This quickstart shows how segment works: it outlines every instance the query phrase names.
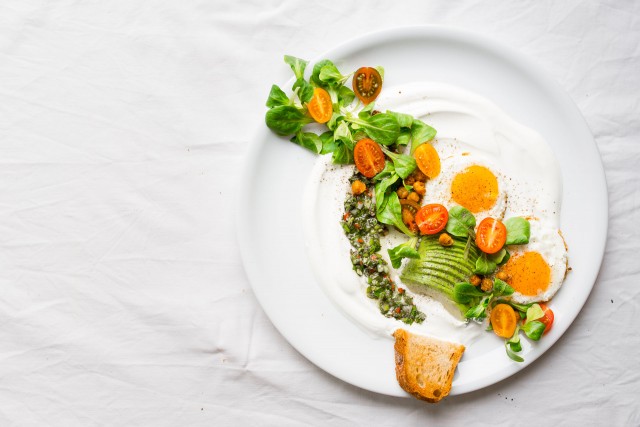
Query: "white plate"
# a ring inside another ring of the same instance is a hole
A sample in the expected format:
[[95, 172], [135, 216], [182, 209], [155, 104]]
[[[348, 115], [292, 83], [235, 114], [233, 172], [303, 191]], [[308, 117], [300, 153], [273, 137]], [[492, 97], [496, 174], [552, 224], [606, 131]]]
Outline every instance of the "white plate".
[[[449, 83], [477, 93], [491, 100], [517, 121], [539, 132], [550, 144], [561, 165], [564, 187], [561, 227], [569, 248], [571, 272], [551, 305], [556, 314], [553, 330], [524, 354], [525, 363], [516, 363], [507, 358], [502, 340], [488, 333], [464, 355], [454, 379], [451, 395], [461, 394], [491, 385], [517, 372], [533, 362], [558, 340], [578, 314], [593, 287], [603, 256], [608, 222], [606, 185], [601, 160], [591, 133], [574, 103], [535, 63], [512, 49], [477, 34], [439, 27], [412, 27], [374, 33], [348, 42], [327, 52], [317, 59], [329, 58], [345, 73], [363, 66], [382, 65], [385, 69], [385, 86], [428, 80]], [[302, 354], [325, 371], [353, 385], [387, 395], [406, 396], [395, 380], [393, 340], [373, 338], [341, 313], [324, 294], [312, 273], [305, 249], [300, 218], [302, 192], [316, 156], [273, 134], [264, 125], [250, 147], [245, 167], [238, 219], [239, 241], [246, 270], [258, 300], [278, 330]], [[292, 87], [289, 80], [282, 88]]]

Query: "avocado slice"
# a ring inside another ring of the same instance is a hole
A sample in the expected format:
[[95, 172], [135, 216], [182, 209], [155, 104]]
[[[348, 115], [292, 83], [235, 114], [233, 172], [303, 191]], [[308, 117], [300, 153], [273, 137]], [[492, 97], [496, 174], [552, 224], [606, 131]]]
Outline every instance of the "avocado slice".
[[435, 291], [454, 303], [463, 314], [469, 309], [470, 305], [456, 303], [453, 296], [454, 287], [457, 283], [467, 282], [472, 275], [477, 260], [480, 255], [480, 251], [472, 239], [453, 237], [453, 246], [445, 247], [439, 243], [439, 234], [428, 236], [423, 236], [418, 247], [420, 258], [410, 260], [400, 275], [401, 279], [412, 292], [423, 294], [431, 294]]

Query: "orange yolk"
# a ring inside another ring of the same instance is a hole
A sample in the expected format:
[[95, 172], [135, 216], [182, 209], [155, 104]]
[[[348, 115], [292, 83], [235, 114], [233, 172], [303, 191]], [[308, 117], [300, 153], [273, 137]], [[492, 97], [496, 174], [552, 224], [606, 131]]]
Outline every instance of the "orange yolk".
[[498, 181], [496, 177], [490, 170], [485, 167], [476, 165], [471, 165], [462, 172], [457, 174], [454, 178], [451, 187], [451, 192], [453, 200], [460, 205], [475, 213], [490, 209], [496, 202], [498, 195]]
[[509, 278], [508, 282], [515, 291], [527, 296], [534, 296], [546, 291], [550, 282], [550, 275], [551, 271], [549, 266], [542, 256], [537, 252], [527, 252], [510, 258], [501, 271], [505, 272]]

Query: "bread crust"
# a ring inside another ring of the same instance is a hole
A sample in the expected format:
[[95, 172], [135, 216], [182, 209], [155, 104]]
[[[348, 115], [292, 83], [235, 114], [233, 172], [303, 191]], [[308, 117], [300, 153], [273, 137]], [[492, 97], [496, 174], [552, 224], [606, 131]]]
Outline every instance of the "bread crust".
[[440, 340], [425, 336], [415, 335], [403, 329], [399, 329], [394, 332], [395, 342], [394, 348], [395, 353], [396, 376], [400, 386], [407, 392], [417, 398], [432, 403], [437, 403], [449, 394], [457, 365], [465, 350], [464, 345]]

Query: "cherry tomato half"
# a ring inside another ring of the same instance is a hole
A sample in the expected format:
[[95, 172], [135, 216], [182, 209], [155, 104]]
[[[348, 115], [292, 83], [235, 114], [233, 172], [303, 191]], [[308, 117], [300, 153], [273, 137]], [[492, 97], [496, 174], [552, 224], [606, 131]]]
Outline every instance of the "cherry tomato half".
[[433, 146], [429, 143], [423, 143], [415, 149], [414, 155], [417, 165], [420, 171], [429, 178], [434, 178], [440, 174], [441, 166], [439, 155]]
[[448, 211], [442, 204], [428, 204], [424, 206], [416, 213], [415, 218], [416, 223], [421, 233], [428, 235], [436, 234], [444, 229], [448, 220]]
[[328, 92], [321, 88], [315, 88], [313, 96], [307, 106], [309, 113], [316, 122], [321, 123], [326, 123], [331, 119], [333, 112], [333, 108], [331, 98]]
[[352, 83], [354, 94], [366, 105], [375, 100], [381, 91], [382, 85], [382, 77], [376, 69], [371, 67], [361, 67], [354, 74]]
[[538, 319], [536, 319], [546, 325], [545, 330], [543, 334], [547, 334], [551, 329], [554, 321], [554, 314], [552, 310], [543, 303], [538, 303], [544, 313], [543, 317]]
[[372, 178], [384, 169], [385, 165], [385, 157], [379, 145], [371, 139], [366, 138], [357, 142], [354, 148], [354, 159], [356, 167], [361, 174], [368, 178]]
[[507, 304], [502, 303], [497, 305], [491, 310], [490, 319], [491, 325], [495, 334], [503, 338], [511, 338], [515, 331], [518, 318], [513, 308]]
[[493, 218], [488, 217], [481, 221], [476, 232], [476, 244], [482, 251], [488, 254], [492, 254], [501, 250], [506, 241], [506, 235], [507, 233], [506, 228], [502, 222]]

